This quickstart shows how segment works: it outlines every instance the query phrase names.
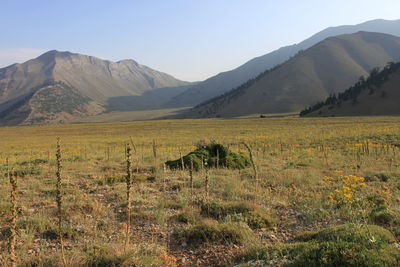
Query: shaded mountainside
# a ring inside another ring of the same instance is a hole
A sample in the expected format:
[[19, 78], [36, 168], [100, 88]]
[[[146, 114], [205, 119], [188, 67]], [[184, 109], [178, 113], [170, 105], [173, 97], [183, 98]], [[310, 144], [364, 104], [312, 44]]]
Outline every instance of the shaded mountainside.
[[284, 47], [265, 55], [253, 59], [241, 66], [233, 70], [221, 73], [206, 80], [192, 87], [188, 90], [172, 99], [166, 106], [194, 106], [205, 101], [223, 94], [241, 85], [247, 81], [256, 77], [261, 73], [278, 65], [283, 63], [298, 53], [299, 51], [307, 49], [329, 37], [345, 34], [352, 34], [360, 31], [377, 32], [400, 36], [400, 20], [393, 21], [381, 20], [373, 20], [361, 24], [335, 27], [328, 28], [320, 32], [298, 44]]
[[175, 96], [187, 90], [192, 85], [184, 85], [186, 86], [168, 87], [159, 88], [147, 91], [140, 95], [113, 97], [108, 100], [107, 111], [136, 111], [153, 110], [158, 108], [162, 108], [164, 104], [170, 100], [172, 96]]
[[390, 63], [381, 70], [377, 68], [373, 70], [368, 78], [362, 78], [354, 85], [345, 91], [340, 93], [331, 95], [324, 101], [316, 104], [304, 110], [299, 114], [302, 116], [359, 116], [382, 115], [400, 115], [400, 63]]
[[[55, 100], [48, 97], [43, 97], [44, 91], [49, 92], [49, 86], [59, 96], [58, 100], [73, 98], [75, 104], [77, 99], [83, 99], [92, 106], [97, 106], [89, 111], [82, 109], [78, 112], [82, 115], [91, 115], [94, 111], [99, 112], [107, 110], [112, 106], [114, 110], [118, 104], [123, 102], [125, 97], [139, 97], [156, 89], [164, 101], [182, 92], [189, 83], [178, 80], [171, 76], [139, 64], [132, 60], [125, 60], [117, 62], [113, 62], [89, 56], [67, 52], [50, 51], [34, 59], [21, 64], [15, 64], [0, 70], [0, 115], [0, 122], [4, 124], [56, 122], [53, 115], [48, 117], [42, 109], [40, 117], [31, 112], [38, 112], [36, 107], [52, 105], [44, 102]], [[161, 104], [157, 97], [157, 93], [153, 93], [153, 98], [147, 98], [147, 105], [157, 106]], [[65, 112], [72, 115], [76, 112], [68, 109], [63, 109], [54, 112], [59, 113]], [[19, 109], [12, 114], [13, 119], [9, 118], [15, 107]], [[131, 110], [138, 107], [130, 105]], [[182, 89], [172, 89], [178, 86]], [[34, 100], [30, 98], [38, 97]], [[35, 104], [35, 107], [29, 106]]]
[[181, 116], [186, 118], [209, 117], [233, 117], [254, 114], [279, 113], [299, 111], [315, 103], [324, 99], [333, 93], [339, 92], [355, 83], [361, 76], [366, 76], [376, 66], [382, 67], [391, 61], [396, 61], [400, 59], [400, 37], [380, 33], [360, 32], [354, 34], [331, 37], [306, 50], [301, 52], [283, 64], [263, 73], [255, 79], [250, 80], [245, 84], [221, 96], [215, 98], [197, 106]]
[[103, 111], [103, 107], [88, 97], [83, 96], [74, 88], [62, 82], [55, 82], [39, 88], [19, 101], [14, 103], [0, 113], [3, 123], [9, 125], [26, 124], [59, 123], [63, 123], [75, 118], [80, 118], [97, 114]]

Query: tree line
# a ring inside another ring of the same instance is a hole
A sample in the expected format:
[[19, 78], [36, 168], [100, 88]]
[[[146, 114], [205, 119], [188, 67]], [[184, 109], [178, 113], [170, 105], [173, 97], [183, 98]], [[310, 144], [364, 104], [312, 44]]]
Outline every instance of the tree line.
[[[352, 86], [343, 92], [339, 93], [338, 94], [334, 93], [328, 96], [326, 100], [316, 103], [316, 104], [305, 109], [300, 112], [300, 116], [304, 116], [308, 114], [318, 110], [325, 106], [331, 106], [335, 105], [340, 106], [343, 102], [347, 101], [351, 101], [355, 104], [359, 95], [365, 90], [369, 90], [369, 94], [375, 94], [375, 89], [381, 87], [389, 78], [389, 76], [400, 68], [400, 63], [389, 62], [382, 70], [377, 67], [372, 69], [368, 77], [361, 76], [357, 82]], [[381, 96], [385, 97], [386, 93], [383, 91]]]

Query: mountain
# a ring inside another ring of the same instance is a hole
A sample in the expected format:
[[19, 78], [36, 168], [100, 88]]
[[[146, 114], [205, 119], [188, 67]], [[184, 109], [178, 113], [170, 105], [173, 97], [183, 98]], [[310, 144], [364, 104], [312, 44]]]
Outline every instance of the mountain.
[[[65, 121], [73, 117], [78, 117], [96, 114], [109, 109], [115, 109], [125, 97], [139, 97], [157, 89], [165, 99], [168, 95], [172, 96], [184, 91], [189, 83], [181, 81], [167, 74], [160, 72], [139, 64], [133, 60], [126, 60], [115, 62], [100, 59], [96, 57], [67, 52], [60, 52], [54, 50], [21, 64], [16, 64], [0, 69], [0, 124], [17, 124], [48, 123]], [[55, 100], [58, 104], [54, 106]]]
[[400, 36], [400, 20], [391, 21], [385, 20], [373, 20], [361, 24], [335, 27], [328, 28], [318, 33], [298, 44], [293, 45], [281, 48], [268, 54], [253, 59], [241, 66], [233, 70], [221, 73], [202, 82], [192, 87], [188, 90], [169, 101], [165, 106], [194, 106], [207, 100], [220, 95], [243, 84], [250, 79], [254, 78], [265, 71], [285, 62], [300, 51], [307, 49], [329, 37], [345, 34], [352, 34], [360, 31], [377, 32]]
[[390, 61], [396, 61], [400, 59], [400, 37], [380, 33], [360, 32], [355, 34], [330, 37], [308, 49], [299, 53], [283, 64], [262, 74], [236, 89], [199, 105], [181, 116], [184, 117], [232, 117], [252, 114], [275, 113], [299, 111], [306, 107], [324, 99], [332, 93], [339, 92], [355, 83], [361, 76], [367, 76], [372, 69], [377, 66], [381, 67]]
[[400, 63], [390, 63], [380, 71], [375, 68], [367, 79], [361, 79], [354, 85], [345, 91], [340, 93], [331, 95], [324, 101], [304, 110], [299, 114], [302, 116], [349, 116], [394, 115], [400, 115]]

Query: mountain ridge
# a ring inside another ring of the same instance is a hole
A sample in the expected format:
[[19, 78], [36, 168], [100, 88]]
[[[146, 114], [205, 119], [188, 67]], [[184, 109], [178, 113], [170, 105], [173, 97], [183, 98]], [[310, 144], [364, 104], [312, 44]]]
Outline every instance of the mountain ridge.
[[[47, 86], [53, 85], [52, 89], [59, 94], [61, 87], [56, 84], [61, 83], [66, 84], [62, 88], [67, 90], [68, 95], [71, 89], [75, 93], [79, 94], [82, 98], [88, 98], [92, 104], [96, 105], [98, 112], [106, 111], [110, 104], [109, 101], [113, 99], [134, 96], [140, 96], [155, 89], [181, 87], [189, 85], [189, 82], [181, 81], [165, 73], [156, 71], [133, 60], [123, 60], [116, 62], [105, 60], [99, 58], [66, 51], [61, 52], [56, 50], [51, 50], [35, 58], [20, 64], [14, 64], [0, 70], [0, 114], [5, 111], [13, 107], [25, 103], [22, 105], [29, 105], [29, 99], [35, 95], [38, 91]], [[0, 123], [7, 124], [7, 118], [0, 118]], [[42, 115], [44, 123], [49, 121]], [[173, 92], [171, 89], [170, 92], [175, 94], [182, 91]], [[51, 121], [56, 121], [53, 115]], [[25, 110], [33, 110], [25, 107]], [[84, 112], [80, 115], [84, 116]], [[22, 119], [20, 123], [24, 123]]]
[[337, 94], [332, 94], [324, 101], [318, 103], [300, 112], [300, 116], [307, 117], [311, 117], [322, 116], [326, 117], [339, 116], [361, 116], [384, 115], [400, 115], [400, 105], [398, 105], [400, 98], [400, 63], [389, 62], [382, 70], [378, 68], [373, 69], [368, 77], [359, 79], [355, 84], [346, 90]]
[[354, 83], [360, 76], [368, 74], [371, 69], [377, 66], [384, 66], [387, 62], [400, 59], [400, 37], [378, 33], [361, 32], [354, 34], [344, 35], [328, 38], [312, 47], [299, 53], [294, 57], [270, 71], [265, 72], [264, 76], [258, 77], [256, 82], [242, 88], [240, 87], [195, 108], [180, 116], [189, 118], [204, 117], [234, 117], [252, 114], [273, 113], [278, 113], [298, 111], [309, 105], [324, 99], [332, 92], [338, 92]]
[[246, 62], [242, 65], [232, 70], [220, 73], [194, 86], [182, 94], [175, 97], [165, 105], [166, 107], [177, 106], [194, 106], [214, 97], [216, 97], [235, 88], [256, 77], [261, 73], [286, 61], [295, 55], [300, 51], [306, 49], [331, 36], [354, 33], [360, 31], [368, 31], [385, 33], [400, 36], [400, 20], [387, 20], [377, 19], [354, 25], [346, 25], [327, 28], [315, 34], [303, 41], [297, 44], [282, 47], [267, 54], [256, 57]]

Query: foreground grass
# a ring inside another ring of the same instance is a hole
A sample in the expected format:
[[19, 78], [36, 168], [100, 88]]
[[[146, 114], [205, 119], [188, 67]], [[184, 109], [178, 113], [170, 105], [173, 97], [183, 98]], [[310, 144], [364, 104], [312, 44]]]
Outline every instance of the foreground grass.
[[[65, 220], [63, 226], [67, 263], [71, 266], [171, 266], [177, 265], [226, 266], [262, 261], [277, 265], [294, 264], [292, 258], [301, 259], [303, 264], [314, 262], [316, 253], [328, 253], [330, 249], [339, 246], [350, 253], [353, 245], [361, 242], [346, 239], [330, 240], [318, 239], [326, 228], [337, 225], [379, 225], [393, 236], [394, 240], [379, 247], [370, 246], [368, 252], [379, 264], [379, 255], [385, 255], [391, 262], [396, 261], [396, 244], [400, 231], [399, 223], [400, 157], [400, 118], [396, 117], [302, 119], [298, 118], [152, 121], [124, 123], [84, 124], [0, 128], [0, 154], [1, 176], [0, 180], [1, 264], [8, 266], [7, 240], [10, 203], [8, 198], [10, 186], [6, 179], [5, 161], [8, 157], [18, 177], [18, 225], [17, 254], [20, 266], [52, 266], [61, 264], [58, 254], [59, 246], [57, 238], [55, 192], [55, 150], [56, 136], [62, 139], [64, 173], [63, 194]], [[206, 175], [203, 170], [194, 173], [193, 189], [190, 188], [188, 171], [163, 170], [162, 162], [178, 158], [195, 149], [195, 144], [200, 140], [215, 140], [230, 147], [231, 151], [248, 153], [239, 143], [244, 141], [252, 147], [260, 178], [258, 182], [253, 180], [251, 168], [245, 170], [213, 169], [209, 171], [209, 197], [205, 198], [204, 180]], [[134, 180], [132, 195], [133, 211], [131, 245], [125, 252], [123, 247], [126, 216], [124, 147], [126, 142], [134, 144], [133, 164]], [[265, 250], [275, 257], [260, 256]], [[157, 158], [154, 158], [153, 141], [156, 145]], [[283, 249], [286, 253], [274, 253]]]

